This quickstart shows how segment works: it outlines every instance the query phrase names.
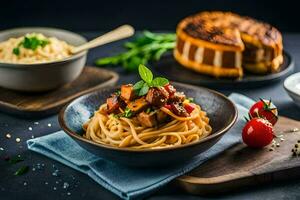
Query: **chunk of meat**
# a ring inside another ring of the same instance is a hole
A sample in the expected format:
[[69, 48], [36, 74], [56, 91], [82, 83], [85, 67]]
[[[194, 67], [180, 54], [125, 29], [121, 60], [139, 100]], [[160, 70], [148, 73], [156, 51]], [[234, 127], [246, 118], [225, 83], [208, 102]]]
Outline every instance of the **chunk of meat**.
[[133, 100], [136, 96], [134, 89], [133, 90], [133, 86], [132, 84], [128, 84], [126, 85], [122, 85], [121, 88], [121, 92], [120, 96], [123, 100], [128, 101], [129, 101]]
[[148, 92], [146, 96], [146, 99], [151, 105], [160, 107], [164, 105], [169, 97], [169, 93], [163, 88], [151, 88]]
[[116, 111], [119, 108], [120, 104], [119, 99], [118, 101], [118, 96], [116, 95], [112, 95], [109, 99], [108, 97], [106, 101], [107, 105], [107, 111], [108, 113], [112, 113]]
[[186, 97], [184, 93], [182, 92], [175, 92], [174, 94], [169, 97], [168, 102], [169, 103], [182, 103], [185, 99]]
[[162, 123], [166, 121], [168, 119], [168, 115], [164, 112], [160, 110], [157, 110], [156, 114], [156, 118], [158, 122], [158, 123]]
[[127, 105], [127, 109], [128, 108], [134, 113], [138, 113], [144, 110], [149, 107], [149, 104], [144, 97], [137, 99], [128, 103]]
[[143, 126], [148, 127], [152, 127], [157, 126], [157, 122], [155, 112], [152, 112], [148, 114], [144, 112], [140, 112], [142, 113], [139, 113], [137, 117], [139, 121]]
[[183, 117], [185, 117], [189, 116], [189, 115], [183, 106], [177, 103], [172, 103], [174, 104], [171, 104], [172, 111], [175, 115]]

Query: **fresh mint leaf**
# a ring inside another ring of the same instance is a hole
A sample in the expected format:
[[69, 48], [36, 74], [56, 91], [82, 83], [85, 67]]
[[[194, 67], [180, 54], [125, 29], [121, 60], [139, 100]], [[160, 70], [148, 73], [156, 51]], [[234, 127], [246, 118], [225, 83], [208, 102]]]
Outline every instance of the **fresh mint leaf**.
[[144, 65], [140, 64], [138, 69], [139, 71], [140, 77], [147, 83], [151, 83], [153, 79], [153, 75], [151, 71]]
[[140, 90], [143, 86], [145, 82], [142, 80], [138, 81], [138, 82], [134, 84], [133, 88], [135, 91]]
[[13, 49], [13, 54], [18, 55], [16, 56], [20, 55], [20, 51], [19, 47], [17, 47]]
[[149, 89], [149, 87], [147, 83], [144, 83], [142, 88], [140, 90], [138, 95], [141, 96], [146, 95], [148, 93]]
[[167, 85], [169, 83], [168, 79], [162, 77], [158, 77], [156, 78], [152, 81], [153, 88], [154, 87], [161, 87]]

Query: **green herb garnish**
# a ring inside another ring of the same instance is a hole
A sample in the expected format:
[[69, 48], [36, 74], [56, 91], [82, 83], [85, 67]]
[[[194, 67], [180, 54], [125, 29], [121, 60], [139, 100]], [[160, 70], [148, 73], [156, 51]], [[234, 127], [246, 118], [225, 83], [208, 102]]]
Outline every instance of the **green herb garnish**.
[[186, 99], [191, 103], [195, 102], [194, 101], [194, 98], [191, 97]]
[[151, 108], [150, 107], [146, 109], [146, 113], [149, 114], [151, 112]]
[[121, 92], [122, 91], [118, 90], [115, 92], [115, 95], [120, 96]]
[[14, 174], [14, 175], [19, 176], [24, 174], [28, 172], [29, 171], [29, 167], [27, 166], [23, 166], [19, 168]]
[[128, 108], [125, 108], [124, 113], [124, 117], [129, 118], [133, 115], [132, 111]]
[[162, 87], [169, 83], [168, 79], [161, 77], [157, 77], [153, 79], [153, 75], [150, 69], [149, 69], [145, 66], [141, 64], [140, 64], [138, 69], [140, 77], [142, 78], [142, 80], [137, 82], [138, 83], [134, 84], [133, 88], [135, 91], [137, 95], [142, 96], [148, 93], [150, 87]]
[[44, 47], [48, 44], [49, 44], [49, 41], [47, 40], [38, 39], [36, 36], [25, 36], [23, 40], [23, 41], [20, 42], [17, 47], [13, 49], [13, 54], [18, 55], [20, 55], [20, 47], [22, 46], [27, 49], [36, 50], [39, 46]]
[[145, 65], [154, 60], [159, 60], [162, 55], [166, 52], [173, 49], [175, 47], [176, 39], [176, 34], [172, 33], [167, 34], [161, 33], [153, 33], [148, 31], [144, 31], [142, 35], [134, 40], [135, 41], [125, 43], [125, 47], [128, 51], [115, 56], [102, 58], [96, 60], [95, 63], [97, 66], [110, 65], [122, 65], [126, 71], [132, 71], [137, 70], [140, 63]]
[[17, 47], [13, 49], [13, 54], [18, 55], [16, 56], [20, 55], [20, 51], [19, 47]]

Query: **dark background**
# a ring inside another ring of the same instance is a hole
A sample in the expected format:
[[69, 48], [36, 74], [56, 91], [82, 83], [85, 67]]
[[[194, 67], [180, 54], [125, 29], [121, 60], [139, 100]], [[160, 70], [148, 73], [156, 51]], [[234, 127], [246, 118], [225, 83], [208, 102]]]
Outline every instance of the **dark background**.
[[133, 25], [136, 29], [141, 30], [145, 29], [152, 30], [174, 30], [179, 20], [188, 15], [204, 10], [224, 10], [236, 12], [243, 15], [251, 16], [270, 23], [283, 32], [300, 32], [299, 7], [296, 1], [289, 0], [275, 1], [249, 0], [167, 0], [138, 0], [140, 1], [128, 0], [119, 1], [113, 0], [107, 0], [103, 1], [99, 0], [50, 0], [1, 0], [0, 25], [0, 30], [14, 27], [27, 26], [46, 26], [62, 28], [74, 31], [98, 31], [111, 29], [121, 24], [128, 23]]

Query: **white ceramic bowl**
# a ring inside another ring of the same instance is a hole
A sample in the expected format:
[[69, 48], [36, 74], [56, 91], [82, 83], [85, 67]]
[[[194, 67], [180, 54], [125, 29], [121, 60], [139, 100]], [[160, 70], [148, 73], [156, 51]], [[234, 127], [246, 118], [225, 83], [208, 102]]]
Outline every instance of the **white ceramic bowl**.
[[289, 95], [293, 100], [296, 104], [297, 105], [300, 107], [300, 72], [293, 74], [285, 79], [284, 83], [284, 87], [287, 92]]
[[[77, 78], [80, 74], [85, 64], [86, 60], [86, 56], [87, 52], [85, 51], [80, 53], [76, 54], [62, 60], [44, 63], [30, 64], [16, 64], [0, 63], [0, 87], [16, 90], [30, 92], [39, 92], [54, 89], [72, 81]], [[63, 30], [51, 28], [33, 27], [35, 28], [19, 28], [2, 31], [0, 33], [0, 42], [4, 41], [12, 37], [19, 37], [31, 32], [41, 33], [47, 36], [53, 36], [70, 44], [75, 46], [80, 45], [88, 41], [85, 38], [75, 33]]]

